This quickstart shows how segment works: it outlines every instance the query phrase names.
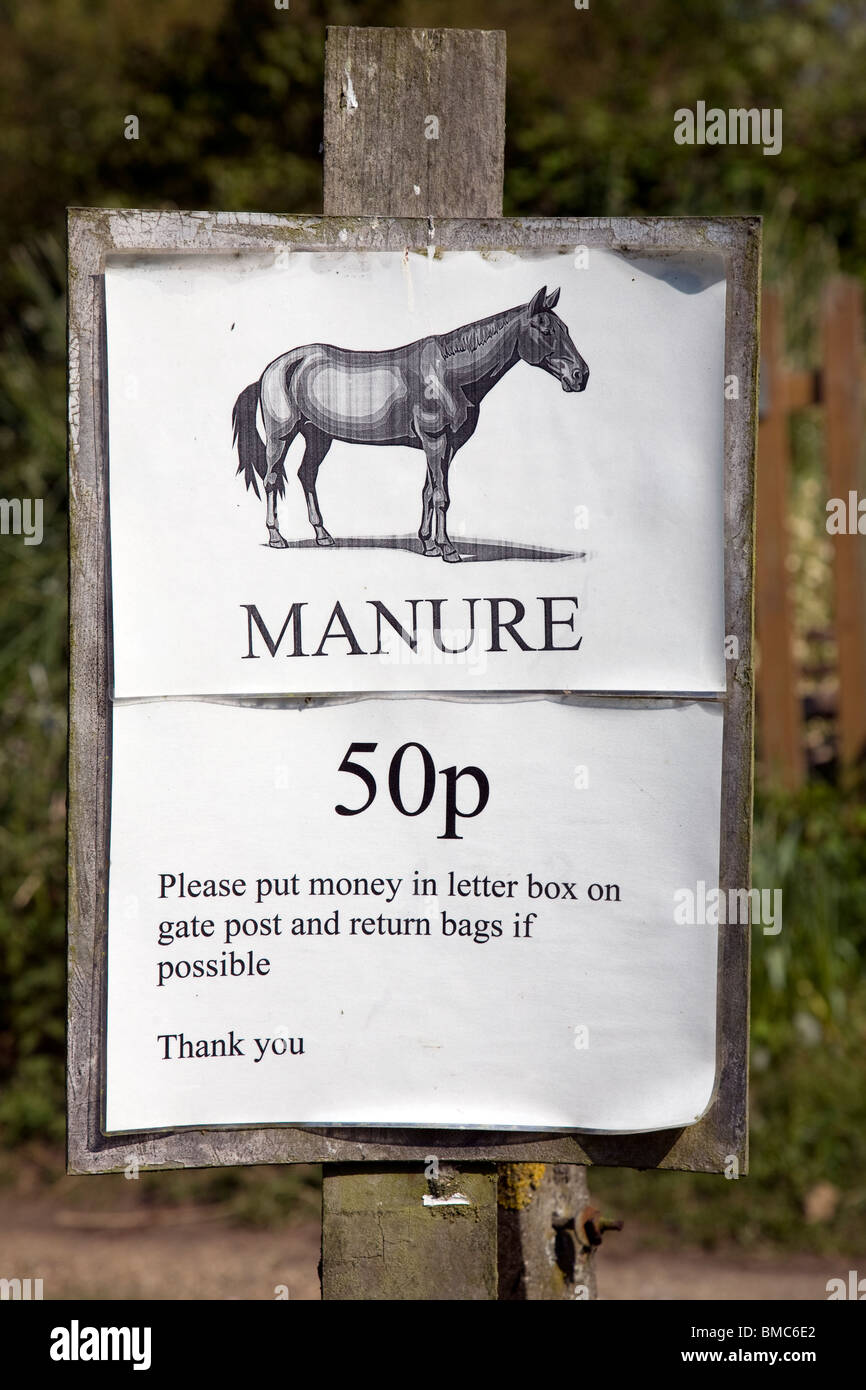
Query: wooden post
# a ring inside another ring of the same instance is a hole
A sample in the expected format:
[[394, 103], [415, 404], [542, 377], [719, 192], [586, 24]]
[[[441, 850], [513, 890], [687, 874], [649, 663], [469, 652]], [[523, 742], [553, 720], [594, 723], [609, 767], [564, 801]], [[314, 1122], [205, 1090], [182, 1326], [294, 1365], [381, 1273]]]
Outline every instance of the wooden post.
[[327, 216], [460, 217], [501, 217], [504, 163], [506, 38], [503, 31], [330, 27], [327, 32], [325, 70], [324, 143], [324, 211]]
[[[490, 31], [331, 27], [327, 32], [324, 125], [324, 213], [329, 216], [501, 217], [505, 116], [505, 33]], [[500, 1279], [497, 1263], [497, 1212], [508, 1256], [501, 1297], [510, 1298], [573, 1298], [575, 1281], [590, 1289], [584, 1250], [575, 1262], [569, 1255], [568, 1221], [587, 1204], [586, 1180], [583, 1168], [557, 1164], [558, 1182], [533, 1183], [530, 1172], [545, 1165], [508, 1165], [509, 1170], [526, 1169], [525, 1182], [509, 1179], [503, 1190], [521, 1192], [519, 1203], [506, 1195], [498, 1214], [496, 1169], [491, 1165], [433, 1167], [439, 1177], [427, 1178], [424, 1165], [409, 1169], [395, 1165], [325, 1165], [323, 1177], [322, 1289], [324, 1300], [496, 1300]], [[536, 1272], [548, 1259], [543, 1230], [552, 1252], [558, 1239], [564, 1273], [543, 1280]], [[565, 1221], [564, 1234], [554, 1230], [554, 1217]]]
[[498, 1229], [499, 1301], [586, 1300], [597, 1297], [593, 1254], [606, 1224], [589, 1204], [586, 1170], [573, 1164], [501, 1164], [498, 1189]]
[[[826, 285], [822, 303], [823, 389], [825, 416], [828, 497], [841, 499], [848, 510], [851, 493], [859, 500], [863, 495], [863, 385], [861, 364], [863, 353], [863, 295], [857, 280], [837, 276]], [[832, 536], [835, 589], [835, 627], [838, 655], [839, 690], [838, 707], [840, 757], [843, 765], [851, 765], [866, 753], [866, 553], [866, 539], [857, 532]]]
[[793, 653], [791, 608], [786, 560], [788, 551], [789, 457], [787, 401], [784, 388], [782, 304], [778, 292], [768, 289], [763, 293], [761, 329], [761, 416], [759, 426], [757, 484], [756, 620], [760, 659], [757, 697], [761, 760], [770, 777], [792, 789], [803, 780], [804, 758], [796, 668]]
[[[442, 1165], [438, 1181], [430, 1183], [422, 1166], [374, 1165], [324, 1165], [322, 1225], [322, 1295], [328, 1301], [438, 1300], [491, 1301], [497, 1298], [496, 1168], [492, 1165], [471, 1168]], [[425, 1206], [425, 1198], [440, 1204]]]

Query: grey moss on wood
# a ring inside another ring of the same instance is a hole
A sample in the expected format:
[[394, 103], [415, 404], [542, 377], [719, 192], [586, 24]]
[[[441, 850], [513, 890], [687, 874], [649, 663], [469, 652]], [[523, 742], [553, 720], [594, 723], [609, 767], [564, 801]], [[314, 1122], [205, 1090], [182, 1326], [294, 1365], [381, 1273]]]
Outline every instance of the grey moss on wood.
[[326, 1165], [323, 1182], [322, 1296], [325, 1301], [422, 1300], [496, 1301], [497, 1295], [497, 1177], [495, 1165], [464, 1167], [452, 1176], [445, 1167], [437, 1184], [440, 1194], [431, 1198], [431, 1186], [420, 1164], [413, 1170]]

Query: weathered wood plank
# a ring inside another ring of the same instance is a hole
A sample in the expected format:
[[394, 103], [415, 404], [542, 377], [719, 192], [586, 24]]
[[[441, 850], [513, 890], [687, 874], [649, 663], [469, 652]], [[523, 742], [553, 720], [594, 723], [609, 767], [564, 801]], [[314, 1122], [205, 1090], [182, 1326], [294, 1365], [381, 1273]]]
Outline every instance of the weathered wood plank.
[[68, 422], [70, 585], [69, 600], [70, 658], [68, 796], [68, 897], [67, 1162], [72, 1172], [99, 1130], [103, 1066], [101, 1009], [105, 977], [110, 758], [109, 670], [110, 624], [107, 566], [107, 479], [104, 443], [105, 378], [102, 330], [101, 249], [88, 220], [71, 213], [69, 220], [69, 279]]
[[783, 403], [783, 409], [789, 412], [793, 412], [821, 402], [821, 378], [820, 373], [808, 370], [794, 370], [784, 371], [777, 377], [780, 398]]
[[387, 215], [393, 217], [500, 217], [502, 210], [505, 116], [505, 35], [503, 31], [333, 27], [327, 30], [324, 133], [324, 208], [326, 215]]
[[762, 305], [762, 392], [768, 406], [759, 426], [757, 493], [756, 611], [760, 664], [758, 676], [758, 711], [761, 759], [770, 777], [791, 788], [802, 783], [805, 765], [794, 654], [792, 609], [789, 592], [790, 577], [787, 565], [790, 461], [789, 457], [787, 404], [785, 388], [782, 307], [777, 291], [765, 290]]
[[[842, 499], [847, 509], [850, 492], [861, 498], [864, 492], [863, 458], [864, 396], [861, 367], [863, 351], [863, 295], [859, 282], [847, 277], [834, 277], [826, 287], [822, 303], [823, 385], [828, 490], [831, 498]], [[842, 762], [850, 766], [866, 752], [866, 539], [857, 533], [833, 535], [833, 565], [835, 585], [835, 627], [838, 655], [839, 689], [839, 748]]]
[[[325, 66], [324, 212], [385, 213], [436, 216], [501, 216], [504, 150], [505, 84], [505, 35], [474, 31], [329, 28]], [[323, 1173], [322, 1240], [322, 1298], [496, 1300], [498, 1287], [496, 1173], [453, 1169], [453, 1180], [470, 1201], [459, 1206], [431, 1207], [426, 1177], [416, 1169], [379, 1168], [344, 1171], [326, 1164]], [[352, 1258], [359, 1236], [374, 1247], [380, 1237], [382, 1258]]]

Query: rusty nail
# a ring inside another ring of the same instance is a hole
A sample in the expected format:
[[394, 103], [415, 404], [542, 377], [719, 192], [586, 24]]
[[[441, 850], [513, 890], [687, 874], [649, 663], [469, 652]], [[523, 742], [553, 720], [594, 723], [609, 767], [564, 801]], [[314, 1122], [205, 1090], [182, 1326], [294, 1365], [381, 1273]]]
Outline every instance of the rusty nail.
[[577, 1222], [577, 1232], [582, 1245], [586, 1249], [592, 1249], [597, 1247], [602, 1243], [603, 1233], [609, 1230], [620, 1230], [624, 1227], [622, 1220], [612, 1221], [603, 1217], [599, 1209], [588, 1205], [582, 1209]]

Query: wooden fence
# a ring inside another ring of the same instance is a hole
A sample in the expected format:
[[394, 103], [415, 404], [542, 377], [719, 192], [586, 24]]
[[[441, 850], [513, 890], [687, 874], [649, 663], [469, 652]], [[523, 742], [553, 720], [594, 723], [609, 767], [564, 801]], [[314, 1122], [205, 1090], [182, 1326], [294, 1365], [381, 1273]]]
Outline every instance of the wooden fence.
[[[823, 759], [839, 769], [851, 766], [866, 756], [866, 508], [859, 514], [858, 502], [866, 498], [863, 476], [864, 401], [863, 292], [858, 280], [837, 276], [826, 284], [821, 303], [821, 368], [818, 372], [790, 370], [786, 367], [781, 296], [773, 289], [764, 290], [762, 310], [761, 383], [757, 486], [756, 620], [759, 660], [757, 683], [758, 753], [763, 775], [788, 787], [796, 788]], [[829, 630], [809, 633], [810, 655], [805, 665], [796, 658], [789, 558], [790, 463], [789, 416], [817, 403], [823, 414], [825, 483], [822, 504], [840, 498], [854, 522], [855, 532], [831, 535], [833, 583], [832, 621]], [[806, 725], [813, 719], [823, 720], [828, 731], [818, 755], [807, 753]], [[830, 687], [809, 692], [809, 683], [835, 676]], [[855, 529], [860, 518], [863, 535]]]

